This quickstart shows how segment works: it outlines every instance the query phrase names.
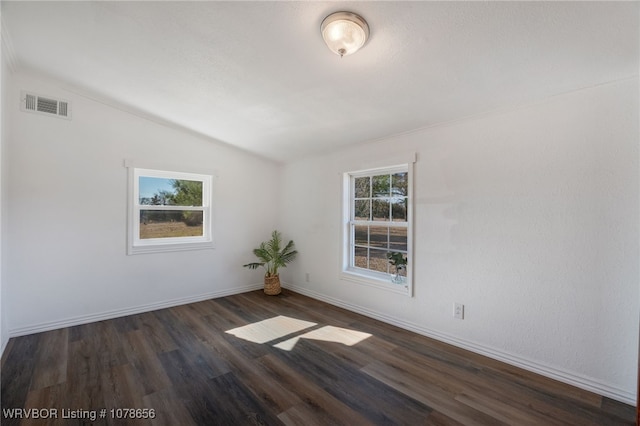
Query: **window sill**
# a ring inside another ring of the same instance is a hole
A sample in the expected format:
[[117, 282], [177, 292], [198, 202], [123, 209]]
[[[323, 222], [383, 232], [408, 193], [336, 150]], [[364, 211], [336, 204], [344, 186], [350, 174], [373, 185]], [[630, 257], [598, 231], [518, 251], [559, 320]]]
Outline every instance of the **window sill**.
[[178, 243], [157, 244], [151, 245], [129, 246], [127, 255], [153, 253], [183, 251], [194, 250], [213, 249], [214, 245], [213, 242], [207, 242]]
[[379, 274], [380, 277], [365, 274], [350, 270], [345, 270], [340, 273], [340, 279], [371, 287], [374, 287], [383, 290], [412, 297], [410, 283], [406, 282], [401, 284], [395, 284], [391, 282], [392, 276], [385, 274]]

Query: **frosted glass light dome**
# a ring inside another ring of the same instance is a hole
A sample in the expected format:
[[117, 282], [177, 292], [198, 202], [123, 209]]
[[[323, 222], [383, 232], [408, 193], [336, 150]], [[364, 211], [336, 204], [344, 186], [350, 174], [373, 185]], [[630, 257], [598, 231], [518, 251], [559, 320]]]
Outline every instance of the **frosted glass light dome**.
[[354, 53], [362, 47], [367, 41], [369, 34], [369, 29], [368, 25], [364, 19], [358, 15], [350, 12], [336, 12], [326, 17], [321, 24], [321, 30], [322, 36], [329, 49], [342, 57]]

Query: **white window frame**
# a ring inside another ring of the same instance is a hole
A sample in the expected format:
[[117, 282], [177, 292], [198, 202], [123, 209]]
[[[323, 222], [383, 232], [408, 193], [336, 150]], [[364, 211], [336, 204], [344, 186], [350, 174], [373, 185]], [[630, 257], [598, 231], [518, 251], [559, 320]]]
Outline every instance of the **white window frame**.
[[[128, 200], [128, 255], [162, 252], [204, 249], [214, 249], [212, 203], [213, 175], [128, 166], [129, 195]], [[175, 211], [203, 211], [203, 236], [140, 239], [140, 210]], [[148, 177], [197, 181], [202, 182], [202, 206], [140, 205], [139, 181], [141, 176]]]
[[[370, 286], [384, 290], [413, 297], [413, 161], [406, 163], [343, 173], [343, 185], [342, 252], [341, 279], [360, 284]], [[370, 224], [395, 227], [407, 227], [407, 258], [406, 281], [400, 285], [390, 282], [393, 274], [389, 274], [365, 269], [354, 266], [354, 257], [355, 237], [352, 225], [370, 225]], [[408, 206], [407, 211], [407, 222], [387, 222], [357, 221], [351, 216], [354, 210], [355, 194], [355, 178], [385, 174], [393, 174], [406, 171], [408, 176], [407, 195]]]

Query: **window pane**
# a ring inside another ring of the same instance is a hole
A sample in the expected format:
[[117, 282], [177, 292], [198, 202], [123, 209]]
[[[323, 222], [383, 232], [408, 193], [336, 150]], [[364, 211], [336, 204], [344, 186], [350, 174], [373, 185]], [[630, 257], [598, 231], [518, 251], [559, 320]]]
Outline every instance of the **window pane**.
[[175, 190], [174, 204], [180, 206], [202, 206], [202, 196], [203, 190], [201, 181], [181, 180], [173, 180], [172, 184]]
[[368, 245], [368, 226], [355, 226], [354, 228], [355, 236], [354, 234], [355, 240], [355, 244], [357, 245], [361, 245], [365, 246]]
[[402, 251], [407, 252], [407, 228], [390, 228], [390, 243], [389, 248], [393, 251]]
[[[350, 189], [347, 188], [351, 210], [346, 212], [349, 225], [344, 228], [348, 233], [345, 248], [349, 253], [349, 267], [359, 270], [356, 274], [374, 282], [389, 282], [391, 274], [396, 274], [395, 267], [390, 265], [388, 255], [392, 252], [400, 252], [405, 258], [411, 255], [408, 238], [411, 227], [409, 221], [409, 170], [395, 166], [390, 168], [356, 172], [344, 176], [349, 178]], [[407, 276], [406, 269], [401, 269], [400, 275]], [[350, 273], [348, 268], [342, 272]]]
[[377, 199], [372, 201], [372, 205], [373, 221], [389, 221], [390, 217], [390, 204], [389, 200], [381, 200]]
[[140, 210], [140, 239], [159, 238], [168, 238], [198, 236], [203, 236], [203, 212], [199, 211], [170, 211]]
[[387, 273], [389, 264], [386, 255], [387, 251], [385, 250], [370, 249], [369, 267], [368, 269], [385, 273]]
[[407, 196], [408, 194], [407, 188], [408, 188], [408, 172], [403, 172], [401, 173], [397, 173], [392, 176], [392, 186], [391, 191], [393, 196]]
[[370, 226], [370, 241], [369, 245], [372, 247], [388, 248], [388, 239], [389, 227]]
[[370, 220], [370, 200], [355, 200], [354, 205], [354, 220]]
[[402, 221], [407, 222], [407, 198], [391, 198], [392, 220], [395, 221]]
[[367, 258], [368, 256], [368, 250], [367, 248], [359, 247], [355, 247], [354, 258], [354, 266], [366, 269], [368, 264]]
[[144, 205], [172, 205], [172, 200], [174, 191], [171, 183], [173, 179], [139, 176], [139, 204]]
[[390, 175], [378, 175], [372, 177], [373, 191], [373, 197], [386, 197], [390, 196]]
[[370, 177], [366, 177], [354, 178], [355, 188], [355, 198], [370, 198]]
[[189, 206], [202, 206], [202, 181], [197, 181], [141, 176], [139, 178], [139, 204], [144, 205], [166, 205]]

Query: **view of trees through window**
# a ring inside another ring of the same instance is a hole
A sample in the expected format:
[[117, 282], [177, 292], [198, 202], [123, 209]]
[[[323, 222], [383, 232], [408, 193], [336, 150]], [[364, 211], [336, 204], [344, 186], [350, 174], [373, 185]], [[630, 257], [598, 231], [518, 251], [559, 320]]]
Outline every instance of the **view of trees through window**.
[[351, 221], [353, 248], [353, 266], [365, 269], [386, 273], [395, 273], [394, 268], [389, 265], [387, 254], [391, 252], [399, 252], [407, 255], [408, 172], [398, 172], [357, 177], [353, 177], [353, 192]]
[[[202, 207], [203, 185], [202, 181], [197, 181], [140, 176], [139, 181], [140, 229], [139, 239], [203, 236], [203, 211]], [[146, 210], [143, 206], [150, 206]]]

